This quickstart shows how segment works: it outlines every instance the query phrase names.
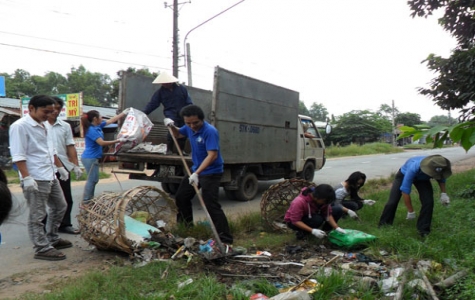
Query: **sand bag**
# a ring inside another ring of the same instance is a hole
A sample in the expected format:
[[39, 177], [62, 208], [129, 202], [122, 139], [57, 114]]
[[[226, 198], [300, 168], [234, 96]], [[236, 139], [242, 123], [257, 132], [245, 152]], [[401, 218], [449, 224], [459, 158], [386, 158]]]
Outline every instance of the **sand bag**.
[[140, 111], [131, 107], [122, 126], [117, 138], [125, 138], [128, 140], [125, 142], [117, 143], [115, 149], [115, 153], [125, 152], [133, 148], [144, 141], [147, 136], [151, 130], [153, 126], [153, 124], [147, 116], [147, 115]]
[[345, 229], [346, 234], [339, 233], [335, 230], [333, 230], [328, 234], [328, 238], [330, 242], [334, 244], [339, 246], [348, 248], [356, 246], [370, 242], [375, 240], [376, 236], [365, 233], [361, 231], [349, 229]]

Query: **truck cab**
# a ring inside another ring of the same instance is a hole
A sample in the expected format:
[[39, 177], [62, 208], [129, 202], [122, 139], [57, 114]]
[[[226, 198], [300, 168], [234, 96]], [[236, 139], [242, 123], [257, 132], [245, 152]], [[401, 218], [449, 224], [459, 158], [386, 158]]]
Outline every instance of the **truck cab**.
[[326, 158], [325, 157], [325, 147], [323, 139], [314, 122], [309, 116], [299, 115], [298, 138], [297, 148], [296, 171], [298, 169], [297, 176], [308, 181], [313, 181], [315, 172], [316, 170], [320, 170], [324, 166]]

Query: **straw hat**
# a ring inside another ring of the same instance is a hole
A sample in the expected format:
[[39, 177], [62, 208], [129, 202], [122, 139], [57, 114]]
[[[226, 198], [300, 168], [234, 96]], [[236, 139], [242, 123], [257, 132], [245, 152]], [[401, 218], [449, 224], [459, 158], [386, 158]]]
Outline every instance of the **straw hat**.
[[437, 180], [441, 180], [450, 177], [452, 174], [450, 161], [446, 158], [440, 155], [432, 155], [422, 159], [420, 167], [422, 172]]
[[153, 82], [153, 84], [173, 83], [180, 81], [175, 77], [165, 72], [160, 72], [160, 73], [155, 79]]

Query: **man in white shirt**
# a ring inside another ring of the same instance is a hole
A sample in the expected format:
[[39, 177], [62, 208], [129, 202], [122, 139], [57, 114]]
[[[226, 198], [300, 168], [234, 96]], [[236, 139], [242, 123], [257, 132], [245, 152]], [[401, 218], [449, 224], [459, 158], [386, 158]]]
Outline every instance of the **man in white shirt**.
[[[55, 165], [60, 175], [60, 180], [68, 180], [69, 174], [62, 165], [56, 154], [54, 147], [52, 134], [44, 123], [54, 110], [54, 101], [50, 96], [38, 95], [31, 98], [28, 105], [29, 114], [13, 123], [9, 130], [9, 140], [12, 162], [16, 164], [19, 172], [24, 196], [29, 207], [28, 230], [30, 238], [34, 245], [35, 254], [33, 258], [47, 260], [62, 260], [67, 257], [57, 249], [72, 247], [72, 242], [59, 238], [58, 229], [67, 207], [61, 188], [55, 175]], [[42, 221], [45, 217], [47, 207], [49, 207], [49, 214], [45, 233]]]
[[[55, 102], [53, 114], [52, 112], [48, 118], [48, 124], [51, 125], [54, 140], [54, 144], [58, 157], [62, 164], [68, 172], [73, 171], [77, 179], [81, 177], [82, 171], [78, 165], [78, 159], [72, 132], [70, 124], [58, 118], [64, 105], [64, 101], [58, 97], [52, 97]], [[71, 181], [69, 177], [67, 181], [60, 180], [59, 182], [61, 187], [67, 204], [67, 208], [62, 221], [59, 227], [58, 231], [63, 233], [74, 234], [80, 234], [79, 230], [73, 227], [71, 220], [71, 213], [73, 205], [73, 201], [71, 191]], [[60, 179], [60, 174], [56, 172], [56, 177]], [[44, 223], [46, 224], [46, 219]]]

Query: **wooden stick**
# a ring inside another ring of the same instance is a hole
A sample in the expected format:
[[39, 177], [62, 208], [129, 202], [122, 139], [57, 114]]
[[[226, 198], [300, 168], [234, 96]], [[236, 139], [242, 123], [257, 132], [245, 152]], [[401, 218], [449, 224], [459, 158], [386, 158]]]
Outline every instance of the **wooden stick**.
[[407, 278], [407, 273], [408, 275], [409, 270], [412, 270], [412, 259], [411, 259], [406, 263], [404, 271], [402, 275], [402, 279], [400, 284], [399, 285], [395, 295], [394, 300], [401, 300], [403, 295], [404, 286], [406, 282]]
[[[192, 184], [199, 199], [201, 205], [210, 224], [210, 226], [215, 236], [216, 241], [223, 257], [226, 255], [225, 250], [225, 248], [220, 238], [215, 226], [207, 209], [201, 194], [196, 184]], [[176, 147], [183, 164], [183, 165], [186, 170], [188, 176], [190, 177], [191, 173], [187, 163], [186, 162], [182, 152], [174, 134], [171, 128], [172, 127], [167, 126], [167, 127]], [[218, 258], [220, 257], [215, 257]]]
[[422, 278], [426, 285], [430, 296], [431, 296], [433, 300], [438, 300], [437, 294], [436, 296], [434, 289], [433, 291], [432, 285], [425, 274], [423, 268], [420, 266], [418, 266], [418, 270], [421, 272]]
[[467, 270], [462, 270], [444, 280], [441, 281], [435, 284], [435, 286], [441, 289], [444, 289], [452, 286], [455, 285], [456, 281], [464, 277], [468, 274]]
[[[320, 270], [318, 269], [312, 273], [305, 278], [298, 284], [290, 289], [289, 288], [289, 292], [293, 291], [300, 287], [305, 281], [309, 279]], [[341, 256], [337, 255], [321, 266], [321, 267], [325, 267], [326, 266], [335, 260], [339, 257]]]

